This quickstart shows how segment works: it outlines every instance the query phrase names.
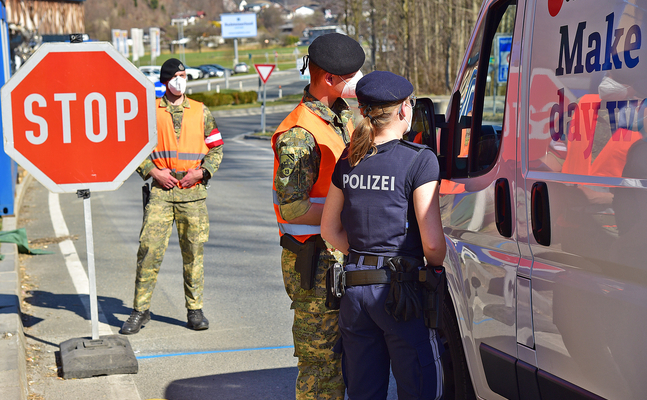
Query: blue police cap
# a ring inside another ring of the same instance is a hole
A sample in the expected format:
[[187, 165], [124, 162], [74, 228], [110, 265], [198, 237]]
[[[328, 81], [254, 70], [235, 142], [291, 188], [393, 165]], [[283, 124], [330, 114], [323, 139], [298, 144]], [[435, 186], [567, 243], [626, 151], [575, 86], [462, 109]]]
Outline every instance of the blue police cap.
[[329, 33], [318, 37], [312, 42], [308, 49], [308, 56], [310, 61], [325, 71], [335, 75], [346, 75], [358, 71], [364, 63], [365, 59], [365, 54], [363, 49], [359, 43], [346, 35], [335, 33]]
[[373, 71], [360, 79], [356, 86], [356, 94], [359, 104], [366, 104], [389, 103], [400, 101], [405, 99], [412, 94], [414, 89], [411, 83], [405, 78], [396, 74], [386, 71]]

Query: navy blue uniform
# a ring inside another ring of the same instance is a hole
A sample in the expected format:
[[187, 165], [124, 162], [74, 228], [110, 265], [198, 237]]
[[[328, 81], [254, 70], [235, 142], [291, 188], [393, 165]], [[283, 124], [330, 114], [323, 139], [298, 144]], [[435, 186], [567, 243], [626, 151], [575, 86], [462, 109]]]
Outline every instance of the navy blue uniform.
[[[439, 179], [439, 169], [436, 157], [428, 147], [396, 140], [377, 146], [377, 154], [366, 156], [356, 167], [351, 167], [347, 158], [347, 149], [338, 161], [331, 182], [344, 193], [344, 202], [340, 221], [347, 234], [352, 263], [346, 265], [344, 270], [349, 271], [383, 268], [384, 257], [407, 256], [422, 260], [424, 255], [413, 205], [413, 191], [420, 186]], [[398, 386], [398, 399], [438, 399], [442, 392], [442, 370], [439, 345], [435, 331], [425, 327], [423, 317], [397, 321], [386, 313], [384, 305], [389, 291], [389, 284], [347, 287], [340, 306], [339, 323], [343, 353], [343, 371], [349, 398], [353, 400], [370, 399], [386, 399], [389, 379], [389, 360]], [[371, 256], [372, 263], [378, 265], [367, 265], [363, 256]]]

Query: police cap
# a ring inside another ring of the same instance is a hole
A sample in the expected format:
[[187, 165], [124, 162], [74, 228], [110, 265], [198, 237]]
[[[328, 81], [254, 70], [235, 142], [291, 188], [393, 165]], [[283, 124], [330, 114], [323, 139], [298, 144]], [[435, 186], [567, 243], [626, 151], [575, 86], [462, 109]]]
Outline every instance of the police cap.
[[175, 58], [170, 58], [164, 62], [161, 68], [160, 75], [160, 82], [165, 83], [171, 80], [175, 75], [179, 71], [184, 71], [185, 67], [181, 61]]
[[396, 74], [386, 71], [373, 71], [360, 79], [356, 87], [356, 96], [360, 104], [369, 104], [390, 103], [400, 101], [405, 99], [413, 93], [413, 85], [405, 78]]
[[335, 75], [346, 75], [358, 71], [364, 63], [365, 59], [365, 54], [363, 49], [359, 43], [346, 35], [335, 33], [329, 33], [318, 37], [312, 42], [308, 49], [309, 60], [325, 71]]

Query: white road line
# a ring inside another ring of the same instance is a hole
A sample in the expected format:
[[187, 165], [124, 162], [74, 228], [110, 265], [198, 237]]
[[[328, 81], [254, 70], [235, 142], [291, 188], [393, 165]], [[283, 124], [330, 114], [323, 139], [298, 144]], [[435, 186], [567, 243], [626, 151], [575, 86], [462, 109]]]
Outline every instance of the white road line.
[[[90, 317], [89, 280], [84, 268], [80, 260], [74, 244], [69, 238], [59, 243], [60, 250], [65, 260], [67, 269], [77, 293], [81, 299], [86, 310], [88, 321]], [[49, 192], [49, 210], [56, 237], [62, 237], [69, 236], [69, 231], [65, 222], [60, 206], [58, 194]], [[110, 335], [115, 334], [107, 323], [107, 320], [100, 306], [97, 314], [99, 314], [99, 335]]]
[[[68, 272], [71, 278], [76, 291], [80, 298], [85, 308], [88, 322], [90, 318], [89, 279], [80, 260], [74, 244], [69, 238], [59, 243], [59, 247], [64, 258]], [[110, 375], [107, 377], [110, 387], [111, 399], [128, 400], [141, 400], [137, 388], [131, 375]], [[62, 237], [69, 236], [69, 231], [65, 222], [60, 205], [58, 194], [49, 192], [49, 207], [50, 215], [56, 237]], [[105, 336], [114, 334], [100, 306], [98, 306], [99, 326], [99, 334]]]

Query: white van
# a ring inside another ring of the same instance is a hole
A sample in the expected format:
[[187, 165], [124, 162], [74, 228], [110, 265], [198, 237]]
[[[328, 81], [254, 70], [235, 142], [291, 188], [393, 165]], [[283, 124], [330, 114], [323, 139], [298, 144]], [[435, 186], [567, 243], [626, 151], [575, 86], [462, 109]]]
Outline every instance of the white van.
[[426, 133], [424, 141], [437, 150], [444, 176], [441, 186], [441, 210], [448, 251], [444, 264], [447, 276], [444, 337], [447, 350], [445, 362], [446, 399], [569, 399], [647, 399], [647, 206], [647, 144], [644, 120], [647, 103], [647, 44], [642, 46], [642, 32], [647, 33], [647, 0], [484, 0], [445, 116], [434, 116], [433, 104], [428, 100], [418, 101], [416, 126]]

